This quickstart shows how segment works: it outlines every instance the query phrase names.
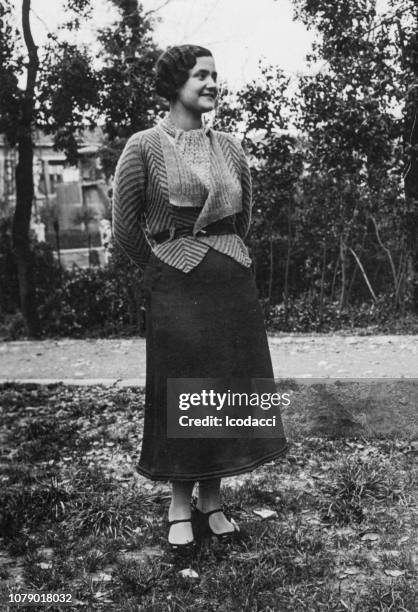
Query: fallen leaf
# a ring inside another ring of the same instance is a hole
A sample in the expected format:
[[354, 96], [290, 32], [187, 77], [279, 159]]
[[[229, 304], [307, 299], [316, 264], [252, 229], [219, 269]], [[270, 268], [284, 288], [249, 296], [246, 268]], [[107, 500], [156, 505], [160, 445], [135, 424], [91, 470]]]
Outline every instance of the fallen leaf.
[[364, 541], [376, 541], [380, 539], [380, 535], [378, 533], [372, 532], [368, 532], [370, 533], [365, 533], [365, 534], [361, 536], [361, 540]]
[[411, 443], [411, 450], [407, 452], [418, 453], [418, 440], [413, 440]]
[[198, 579], [200, 577], [199, 576], [196, 571], [191, 568], [187, 568], [180, 571], [179, 574], [184, 578]]
[[263, 519], [266, 519], [277, 518], [278, 516], [277, 512], [272, 510], [266, 509], [257, 509], [252, 512]]
[[361, 571], [361, 569], [359, 567], [355, 566], [349, 566], [344, 569], [343, 573], [350, 575], [355, 575], [360, 573]]
[[99, 571], [91, 576], [92, 581], [95, 582], [108, 582], [112, 580], [112, 576], [108, 573], [102, 572]]
[[54, 555], [54, 549], [49, 547], [43, 547], [39, 549], [38, 552], [41, 556], [47, 559], [49, 559], [53, 557]]
[[405, 570], [399, 570], [395, 569], [393, 570], [389, 570], [385, 569], [384, 571], [386, 575], [393, 577], [397, 577], [401, 576], [405, 574]]
[[41, 562], [36, 564], [36, 565], [42, 569], [51, 569], [53, 564], [50, 562]]

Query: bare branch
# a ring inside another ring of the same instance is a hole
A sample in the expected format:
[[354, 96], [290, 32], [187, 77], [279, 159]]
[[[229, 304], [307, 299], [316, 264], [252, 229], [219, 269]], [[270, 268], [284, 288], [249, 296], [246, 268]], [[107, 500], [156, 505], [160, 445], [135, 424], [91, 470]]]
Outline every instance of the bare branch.
[[151, 14], [155, 13], [159, 11], [171, 2], [173, 0], [165, 0], [161, 5], [144, 13], [145, 17], [147, 17]]
[[370, 217], [374, 225], [375, 229], [376, 236], [380, 246], [386, 253], [388, 257], [390, 264], [394, 281], [394, 286], [396, 291], [397, 281], [397, 276], [395, 267], [393, 259], [390, 250], [386, 247], [384, 245], [381, 239], [377, 223], [375, 219], [371, 214]]
[[350, 247], [348, 247], [350, 251], [353, 255], [362, 273], [363, 277], [372, 296], [375, 302], [377, 302], [377, 298], [372, 288], [369, 280], [363, 266], [354, 250]]
[[44, 19], [32, 8], [30, 10], [31, 12], [40, 23], [44, 26], [45, 29], [49, 34], [50, 30], [50, 29], [48, 25]]

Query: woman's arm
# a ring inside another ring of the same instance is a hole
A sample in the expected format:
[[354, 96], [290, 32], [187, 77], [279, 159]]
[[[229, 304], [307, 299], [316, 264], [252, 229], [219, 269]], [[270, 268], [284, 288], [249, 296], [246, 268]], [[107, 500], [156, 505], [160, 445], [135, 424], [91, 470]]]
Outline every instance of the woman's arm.
[[242, 211], [236, 215], [236, 227], [238, 235], [243, 239], [247, 234], [250, 226], [252, 205], [253, 205], [252, 198], [252, 188], [250, 170], [249, 165], [242, 146], [238, 144], [241, 169], [242, 202]]
[[115, 240], [132, 261], [140, 268], [144, 268], [149, 258], [151, 250], [140, 224], [140, 218], [145, 208], [145, 185], [146, 181], [145, 170], [139, 146], [139, 138], [137, 134], [129, 139], [125, 146], [116, 168], [113, 191], [112, 220], [112, 231]]

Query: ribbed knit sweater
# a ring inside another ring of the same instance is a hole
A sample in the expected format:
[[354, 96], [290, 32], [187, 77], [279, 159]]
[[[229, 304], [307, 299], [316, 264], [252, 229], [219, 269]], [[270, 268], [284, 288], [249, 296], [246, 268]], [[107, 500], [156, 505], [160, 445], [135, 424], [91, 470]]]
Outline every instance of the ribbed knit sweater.
[[[247, 249], [242, 240], [248, 232], [251, 213], [251, 184], [248, 164], [240, 144], [232, 137], [224, 133], [202, 128], [188, 131], [179, 130], [167, 118], [153, 128], [134, 134], [128, 141], [117, 165], [113, 193], [113, 237], [139, 268], [144, 268], [152, 250], [159, 259], [185, 273], [189, 272], [199, 264], [212, 247], [247, 267], [251, 264]], [[233, 219], [236, 234], [218, 235], [194, 235], [166, 241], [157, 245], [150, 237], [162, 231], [192, 226], [196, 231], [222, 218]]]

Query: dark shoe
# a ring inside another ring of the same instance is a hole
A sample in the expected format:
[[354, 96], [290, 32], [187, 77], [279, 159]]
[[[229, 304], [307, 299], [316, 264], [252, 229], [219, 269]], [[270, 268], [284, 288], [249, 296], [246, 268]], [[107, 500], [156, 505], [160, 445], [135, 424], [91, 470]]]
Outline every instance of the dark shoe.
[[[181, 552], [185, 552], [193, 550], [196, 544], [195, 540], [182, 544], [173, 544], [169, 542], [168, 543], [172, 551]], [[169, 521], [169, 529], [172, 525], [185, 522], [193, 523], [191, 518], [189, 519], [181, 519]]]
[[220, 508], [218, 508], [205, 513], [201, 511], [196, 507], [195, 508], [192, 515], [193, 521], [194, 526], [197, 534], [198, 532], [202, 537], [207, 536], [215, 536], [224, 541], [227, 541], [232, 539], [238, 534], [240, 530], [238, 526], [233, 524], [235, 530], [218, 533], [216, 533], [210, 528], [209, 517], [213, 514], [224, 511]]

